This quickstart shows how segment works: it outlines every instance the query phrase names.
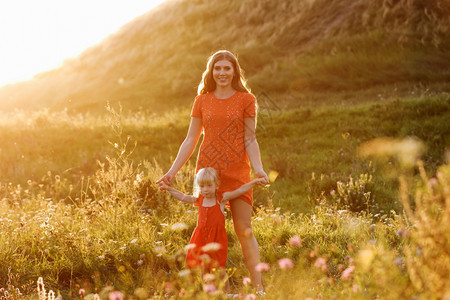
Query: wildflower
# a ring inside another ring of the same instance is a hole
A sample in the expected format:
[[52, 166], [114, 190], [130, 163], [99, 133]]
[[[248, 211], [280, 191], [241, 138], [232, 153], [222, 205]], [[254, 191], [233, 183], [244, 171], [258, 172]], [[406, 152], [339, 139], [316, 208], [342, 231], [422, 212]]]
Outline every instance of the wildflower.
[[158, 253], [159, 254], [165, 253], [166, 251], [165, 247], [163, 246], [155, 246], [154, 249], [154, 251]]
[[396, 265], [401, 266], [404, 264], [403, 258], [399, 257], [395, 259], [394, 262]]
[[190, 275], [191, 273], [192, 272], [188, 269], [184, 269], [185, 270], [181, 270], [179, 273], [178, 271], [178, 276], [181, 277], [185, 277]]
[[254, 294], [248, 294], [245, 299], [246, 300], [255, 300], [256, 299], [256, 295]]
[[175, 223], [171, 226], [171, 230], [176, 231], [182, 231], [188, 229], [188, 226], [184, 223]]
[[197, 244], [194, 243], [186, 245], [184, 249], [187, 251], [191, 249], [193, 249], [197, 246], [195, 245]]
[[46, 299], [47, 297], [44, 282], [42, 277], [39, 277], [37, 281], [37, 287], [38, 295], [39, 299]]
[[182, 288], [179, 293], [179, 295], [178, 293], [179, 297], [183, 297], [186, 293], [186, 290], [183, 288]]
[[169, 293], [173, 290], [173, 284], [170, 282], [166, 282], [165, 285], [164, 290]]
[[124, 298], [124, 294], [119, 291], [114, 291], [109, 294], [108, 300], [123, 300]]
[[205, 286], [204, 284], [203, 290], [207, 293], [211, 293], [217, 291], [217, 287], [216, 289], [215, 285], [211, 284], [206, 284]]
[[373, 260], [375, 257], [375, 252], [370, 249], [367, 249], [359, 251], [358, 256], [359, 262], [360, 262], [363, 269], [367, 269], [371, 264]]
[[138, 288], [134, 291], [134, 295], [137, 296], [138, 299], [146, 299], [148, 298], [148, 294], [147, 290], [141, 287], [139, 288]]
[[320, 257], [318, 258], [317, 258], [314, 264], [315, 267], [321, 269], [324, 273], [327, 269], [327, 262], [325, 258]]
[[430, 179], [428, 183], [428, 187], [431, 189], [438, 184], [438, 180], [437, 179], [433, 177], [433, 178]]
[[294, 265], [291, 259], [287, 258], [283, 258], [279, 260], [278, 259], [278, 264], [281, 270], [282, 269], [290, 269], [294, 267]]
[[85, 290], [83, 289], [79, 289], [78, 295], [79, 293], [80, 297], [84, 297], [85, 293]]
[[137, 265], [141, 266], [142, 264], [143, 266], [144, 261], [141, 259], [140, 258], [137, 262]]
[[356, 293], [359, 291], [359, 286], [355, 284], [352, 286], [352, 290], [355, 294]]
[[289, 241], [289, 244], [294, 247], [301, 247], [302, 243], [301, 239], [298, 235], [294, 235]]
[[55, 300], [55, 295], [54, 291], [50, 290], [48, 294], [48, 300]]
[[203, 275], [203, 280], [206, 282], [210, 282], [215, 280], [215, 275], [210, 273], [207, 273]]
[[355, 268], [355, 266], [351, 266], [347, 268], [342, 272], [341, 277], [342, 280], [347, 280], [351, 279], [353, 273]]
[[281, 217], [275, 214], [271, 216], [273, 221], [274, 225], [277, 225], [282, 223], [282, 221]]
[[245, 277], [244, 276], [243, 281], [244, 286], [248, 286], [251, 282], [251, 279], [249, 277]]
[[402, 236], [406, 233], [405, 232], [404, 230], [398, 230], [396, 234], [398, 235], [396, 236]]
[[200, 260], [205, 263], [209, 263], [211, 260], [210, 256], [207, 254], [203, 254], [199, 256], [199, 260]]
[[221, 244], [214, 242], [210, 243], [209, 243], [202, 247], [201, 250], [205, 252], [215, 252], [219, 250], [222, 247]]
[[118, 271], [122, 273], [125, 272], [126, 269], [125, 266], [121, 265], [118, 267]]
[[258, 272], [265, 272], [269, 270], [270, 268], [269, 264], [262, 262], [260, 263], [259, 263], [255, 266], [255, 270]]

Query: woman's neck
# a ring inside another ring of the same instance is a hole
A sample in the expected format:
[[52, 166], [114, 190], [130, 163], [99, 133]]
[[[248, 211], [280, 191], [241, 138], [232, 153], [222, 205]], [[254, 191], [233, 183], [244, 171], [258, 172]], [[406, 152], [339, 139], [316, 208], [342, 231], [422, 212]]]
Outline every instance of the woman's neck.
[[229, 86], [227, 87], [223, 87], [217, 86], [214, 92], [215, 97], [219, 99], [225, 99], [231, 97], [236, 91], [233, 87]]

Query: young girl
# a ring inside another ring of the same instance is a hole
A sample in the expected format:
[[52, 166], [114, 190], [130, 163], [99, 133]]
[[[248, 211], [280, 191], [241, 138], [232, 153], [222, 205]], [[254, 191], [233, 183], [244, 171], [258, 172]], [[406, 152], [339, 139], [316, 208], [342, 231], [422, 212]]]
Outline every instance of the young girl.
[[261, 185], [265, 184], [264, 178], [257, 178], [241, 186], [235, 190], [221, 194], [217, 192], [219, 185], [218, 175], [214, 168], [207, 167], [199, 170], [196, 176], [196, 182], [199, 188], [199, 198], [190, 195], [186, 195], [175, 189], [169, 186], [162, 180], [159, 184], [161, 189], [169, 191], [173, 197], [183, 202], [189, 203], [193, 203], [199, 207], [197, 225], [191, 237], [186, 258], [186, 263], [189, 268], [201, 268], [204, 272], [216, 267], [225, 268], [227, 253], [228, 243], [225, 225], [224, 208], [228, 201], [238, 197], [250, 190], [255, 185]]

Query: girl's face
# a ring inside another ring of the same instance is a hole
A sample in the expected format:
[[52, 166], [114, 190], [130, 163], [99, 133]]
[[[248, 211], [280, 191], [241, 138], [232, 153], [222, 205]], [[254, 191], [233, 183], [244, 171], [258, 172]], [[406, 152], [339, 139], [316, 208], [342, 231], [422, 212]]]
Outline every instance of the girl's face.
[[218, 86], [222, 87], [222, 88], [231, 86], [232, 80], [234, 76], [234, 70], [233, 66], [231, 62], [227, 60], [219, 60], [214, 64], [213, 71], [213, 77], [216, 84]]
[[204, 196], [206, 198], [213, 198], [216, 196], [216, 192], [217, 188], [215, 183], [213, 182], [206, 182], [199, 185], [200, 190], [200, 194]]

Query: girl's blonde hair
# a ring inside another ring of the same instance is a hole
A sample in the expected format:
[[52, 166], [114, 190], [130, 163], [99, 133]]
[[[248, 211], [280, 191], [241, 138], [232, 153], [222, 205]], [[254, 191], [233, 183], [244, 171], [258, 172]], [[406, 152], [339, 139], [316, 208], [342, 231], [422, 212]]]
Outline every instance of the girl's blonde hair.
[[234, 70], [234, 74], [231, 85], [236, 91], [246, 92], [250, 93], [250, 89], [247, 85], [247, 83], [242, 70], [237, 59], [230, 51], [224, 50], [220, 50], [215, 53], [209, 58], [207, 63], [207, 67], [202, 76], [202, 79], [198, 87], [198, 95], [205, 94], [209, 92], [213, 92], [216, 88], [216, 83], [213, 77], [213, 71], [215, 63], [221, 60], [225, 60], [230, 61], [232, 65]]
[[196, 181], [199, 186], [204, 184], [214, 182], [218, 187], [219, 185], [219, 180], [217, 172], [214, 168], [210, 167], [206, 167], [199, 170], [196, 176]]
[[217, 172], [214, 168], [210, 167], [206, 167], [199, 170], [195, 178], [194, 187], [194, 196], [197, 197], [199, 196], [199, 191], [200, 191], [199, 187], [202, 185], [214, 182], [216, 186], [217, 189], [219, 187], [220, 181]]

